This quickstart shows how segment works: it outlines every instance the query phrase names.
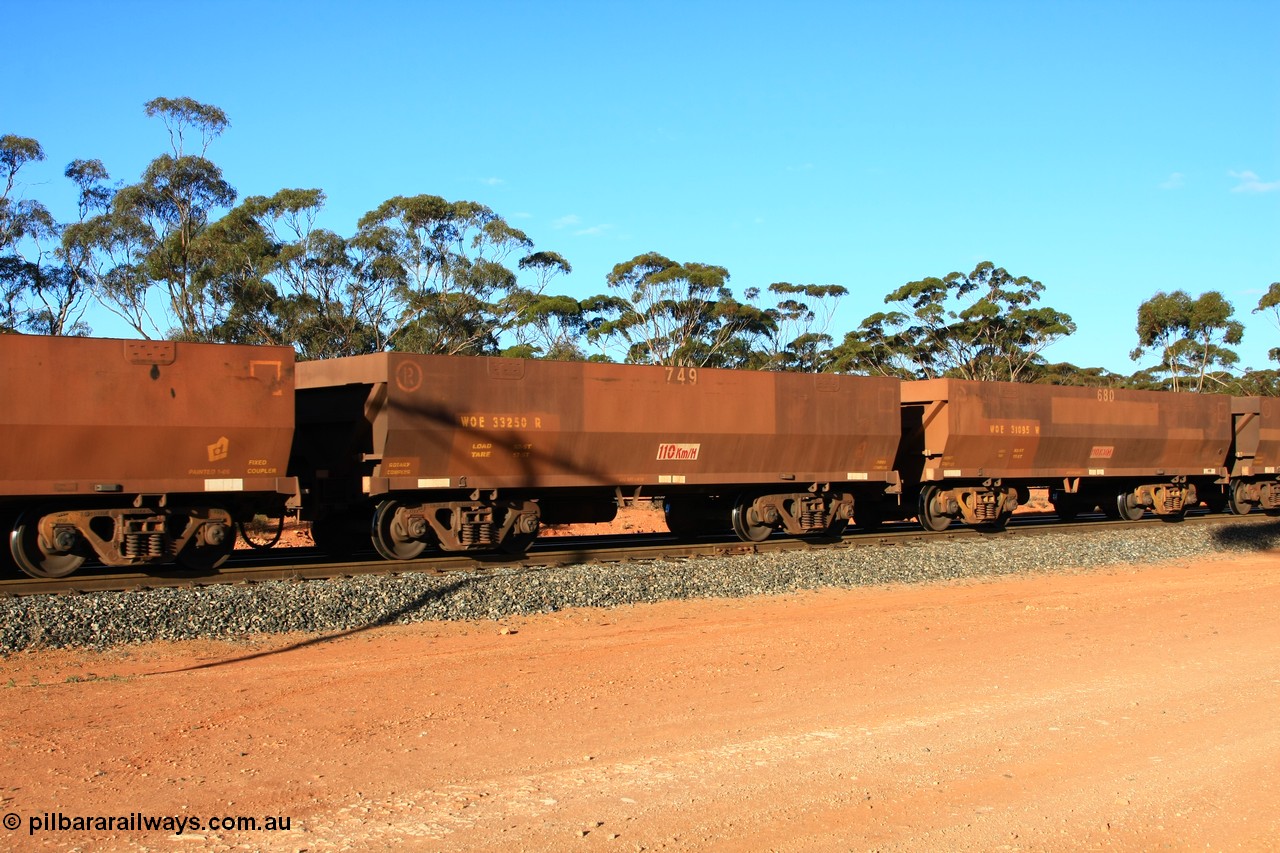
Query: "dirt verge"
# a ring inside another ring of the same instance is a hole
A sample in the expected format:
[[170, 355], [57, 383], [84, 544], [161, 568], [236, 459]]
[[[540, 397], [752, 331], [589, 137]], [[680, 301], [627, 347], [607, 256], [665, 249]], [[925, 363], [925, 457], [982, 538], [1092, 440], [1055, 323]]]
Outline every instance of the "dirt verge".
[[[947, 585], [887, 587], [727, 601], [695, 601], [554, 614], [500, 623], [431, 623], [330, 637], [288, 636], [246, 645], [222, 643], [159, 644], [98, 654], [63, 651], [18, 654], [0, 662], [0, 711], [6, 719], [0, 813], [17, 816], [18, 830], [0, 830], [9, 849], [161, 849], [374, 850], [393, 845], [430, 850], [1030, 850], [1269, 849], [1280, 841], [1275, 768], [1280, 765], [1280, 556], [1262, 556]], [[30, 831], [47, 819], [135, 815], [288, 817], [288, 831], [201, 829]]]

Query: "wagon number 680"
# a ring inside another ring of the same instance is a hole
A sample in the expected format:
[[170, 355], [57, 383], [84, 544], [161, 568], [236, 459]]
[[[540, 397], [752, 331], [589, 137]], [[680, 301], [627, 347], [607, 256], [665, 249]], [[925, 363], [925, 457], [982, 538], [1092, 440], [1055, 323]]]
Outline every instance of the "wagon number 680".
[[677, 383], [693, 385], [697, 385], [697, 368], [676, 367], [668, 366], [666, 369], [666, 381], [669, 383]]
[[1116, 397], [1114, 389], [1104, 388], [1097, 389], [1097, 400], [1103, 402], [1114, 402]]

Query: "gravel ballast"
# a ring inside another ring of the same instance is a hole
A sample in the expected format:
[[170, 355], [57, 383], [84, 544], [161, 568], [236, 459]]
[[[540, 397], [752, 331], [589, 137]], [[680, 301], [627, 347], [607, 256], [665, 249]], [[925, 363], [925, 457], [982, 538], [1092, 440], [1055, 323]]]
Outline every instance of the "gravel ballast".
[[321, 581], [288, 581], [57, 596], [44, 595], [0, 600], [0, 654], [36, 648], [78, 647], [101, 648], [156, 640], [241, 639], [255, 635], [298, 631], [320, 633], [432, 620], [493, 620], [580, 607], [604, 607], [692, 598], [729, 598], [870, 585], [929, 582], [1221, 556], [1280, 548], [1280, 522], [1232, 522], [1229, 518], [1215, 524], [1150, 524], [1138, 529], [981, 537], [973, 540], [683, 560], [661, 560], [551, 568], [509, 569], [479, 574], [369, 576]]

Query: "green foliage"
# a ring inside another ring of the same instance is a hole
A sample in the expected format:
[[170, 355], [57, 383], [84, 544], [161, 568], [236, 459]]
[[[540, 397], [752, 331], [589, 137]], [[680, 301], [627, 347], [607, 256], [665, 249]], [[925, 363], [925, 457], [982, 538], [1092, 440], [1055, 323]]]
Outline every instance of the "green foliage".
[[[1276, 371], [1234, 372], [1243, 329], [1222, 294], [1159, 293], [1139, 309], [1135, 356], [1158, 352], [1160, 364], [1123, 377], [1102, 369], [1044, 362], [1043, 349], [1076, 329], [1070, 316], [1039, 304], [1045, 286], [984, 261], [968, 272], [906, 283], [885, 297], [888, 309], [870, 315], [836, 345], [831, 318], [847, 291], [843, 286], [773, 282], [764, 291], [748, 287], [739, 300], [730, 289], [727, 268], [644, 253], [615, 266], [606, 279], [608, 292], [582, 300], [550, 291], [553, 282], [573, 269], [557, 252], [536, 249], [528, 236], [484, 204], [429, 195], [395, 196], [362, 216], [350, 238], [315, 226], [326, 199], [320, 189], [287, 189], [242, 200], [207, 151], [231, 125], [223, 109], [181, 97], [152, 99], [143, 110], [167, 131], [169, 148], [151, 161], [135, 183], [115, 186], [100, 160], [73, 160], [63, 173], [79, 190], [75, 221], [60, 222], [37, 200], [27, 197], [24, 172], [46, 159], [39, 141], [15, 135], [0, 136], [0, 331], [88, 334], [84, 313], [95, 302], [118, 314], [144, 337], [293, 345], [302, 358], [320, 358], [388, 350], [603, 361], [612, 353], [633, 363], [880, 374], [905, 378], [944, 376], [1063, 384], [1209, 390], [1268, 395], [1277, 391]], [[1275, 282], [1254, 311], [1270, 313], [1280, 328], [1280, 282]]]
[[245, 199], [241, 206], [268, 238], [272, 262], [268, 278], [274, 299], [263, 289], [263, 309], [270, 312], [270, 320], [260, 327], [277, 336], [277, 343], [293, 343], [303, 360], [370, 353], [378, 350], [378, 336], [365, 294], [355, 274], [355, 263], [346, 240], [336, 233], [314, 226], [326, 198], [319, 189], [284, 189], [270, 197], [256, 196]]
[[1060, 338], [1076, 331], [1071, 316], [1047, 307], [1036, 307], [1045, 285], [1026, 276], [1016, 277], [984, 260], [970, 273], [953, 272], [942, 278], [932, 277], [908, 283], [886, 296], [885, 302], [902, 304], [901, 310], [876, 313], [866, 318], [857, 331], [849, 333], [833, 354], [834, 370], [891, 376], [930, 378], [944, 376], [981, 380], [1030, 381], [1030, 369], [1040, 361], [1040, 352]]
[[438, 196], [393, 197], [362, 217], [350, 246], [355, 254], [356, 274], [366, 291], [370, 328], [376, 331], [378, 348], [449, 354], [492, 354], [498, 352], [500, 336], [514, 325], [522, 304], [517, 274], [506, 263], [515, 252], [523, 253], [522, 268], [533, 270], [543, 283], [569, 265], [555, 253], [532, 254], [533, 241], [486, 206], [472, 201], [450, 202]]
[[1136, 331], [1140, 345], [1132, 351], [1131, 358], [1137, 360], [1148, 352], [1160, 353], [1160, 368], [1152, 368], [1152, 379], [1167, 374], [1161, 385], [1173, 391], [1193, 390], [1197, 392], [1226, 390], [1232, 382], [1230, 370], [1239, 360], [1237, 354], [1222, 344], [1237, 345], [1242, 340], [1244, 329], [1241, 323], [1233, 319], [1234, 309], [1219, 291], [1210, 291], [1193, 300], [1185, 291], [1179, 290], [1170, 293], [1160, 292], [1139, 306]]
[[765, 347], [754, 367], [799, 372], [822, 372], [831, 368], [833, 339], [828, 332], [834, 313], [840, 301], [848, 292], [845, 287], [837, 285], [798, 285], [786, 282], [769, 284], [767, 291], [778, 299], [775, 306], [764, 311], [770, 323], [763, 338]]
[[736, 300], [727, 285], [729, 274], [726, 268], [702, 263], [678, 263], [652, 251], [615, 266], [606, 279], [609, 287], [623, 294], [610, 306], [617, 309], [617, 316], [599, 321], [587, 334], [590, 341], [621, 342], [627, 363], [722, 367], [741, 366], [750, 359], [750, 347], [745, 345], [742, 336], [764, 333], [772, 328], [773, 320], [755, 306]]
[[[156, 332], [184, 340], [218, 340], [229, 308], [225, 291], [209, 284], [225, 273], [217, 264], [227, 262], [223, 251], [210, 243], [227, 237], [205, 234], [214, 211], [233, 205], [237, 195], [216, 164], [204, 157], [210, 143], [229, 125], [224, 113], [217, 107], [200, 104], [188, 98], [157, 98], [145, 104], [146, 115], [160, 118], [169, 133], [171, 151], [152, 160], [138, 182], [111, 193], [99, 185], [106, 173], [96, 161], [76, 161], [67, 172], [82, 185], [82, 209], [104, 208], [102, 212], [83, 221], [64, 235], [64, 250], [71, 259], [78, 279], [90, 287], [98, 300], [116, 312], [145, 337]], [[151, 316], [150, 294], [158, 287], [165, 295], [166, 318], [162, 323]], [[186, 154], [186, 136], [199, 133], [200, 154]]]
[[1234, 378], [1234, 384], [1227, 389], [1230, 393], [1240, 396], [1280, 396], [1280, 371], [1273, 369], [1263, 369], [1261, 370], [1247, 370], [1239, 376]]
[[[15, 197], [15, 189], [19, 187], [19, 173], [26, 165], [43, 161], [46, 156], [37, 140], [13, 135], [0, 136], [0, 252], [0, 330], [64, 335], [85, 334], [90, 330], [82, 319], [87, 303], [85, 291], [59, 251], [63, 227], [38, 200]], [[68, 168], [68, 176], [90, 171], [88, 165], [78, 166], [82, 160]]]
[[159, 118], [168, 130], [174, 158], [181, 160], [184, 156], [186, 135], [193, 131], [200, 133], [200, 156], [203, 157], [212, 141], [223, 133], [230, 123], [225, 113], [216, 106], [202, 104], [188, 97], [170, 98], [158, 97], [144, 104], [145, 113], [148, 118]]
[[1100, 367], [1079, 367], [1070, 363], [1039, 363], [1032, 365], [1028, 372], [1027, 381], [1039, 384], [1091, 387], [1126, 387], [1128, 381], [1127, 377]]
[[[1265, 312], [1270, 315], [1273, 323], [1280, 330], [1280, 282], [1272, 282], [1267, 291], [1260, 299], [1253, 313]], [[1269, 350], [1269, 358], [1274, 361], [1280, 361], [1280, 346]]]

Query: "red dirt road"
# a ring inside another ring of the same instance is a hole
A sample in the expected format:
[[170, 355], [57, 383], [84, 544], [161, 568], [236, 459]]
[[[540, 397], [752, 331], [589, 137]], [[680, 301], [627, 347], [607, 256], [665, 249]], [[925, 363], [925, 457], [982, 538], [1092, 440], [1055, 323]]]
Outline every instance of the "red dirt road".
[[[281, 637], [247, 646], [215, 643], [150, 646], [106, 653], [52, 652], [17, 655], [0, 662], [4, 757], [0, 813], [17, 815], [20, 829], [0, 832], [8, 849], [82, 849], [474, 850], [1268, 850], [1280, 844], [1280, 556], [1259, 557], [939, 586], [897, 587], [564, 613], [496, 624], [430, 624], [325, 638]], [[102, 815], [289, 816], [290, 830], [35, 831], [29, 821], [47, 812], [73, 817]]]

